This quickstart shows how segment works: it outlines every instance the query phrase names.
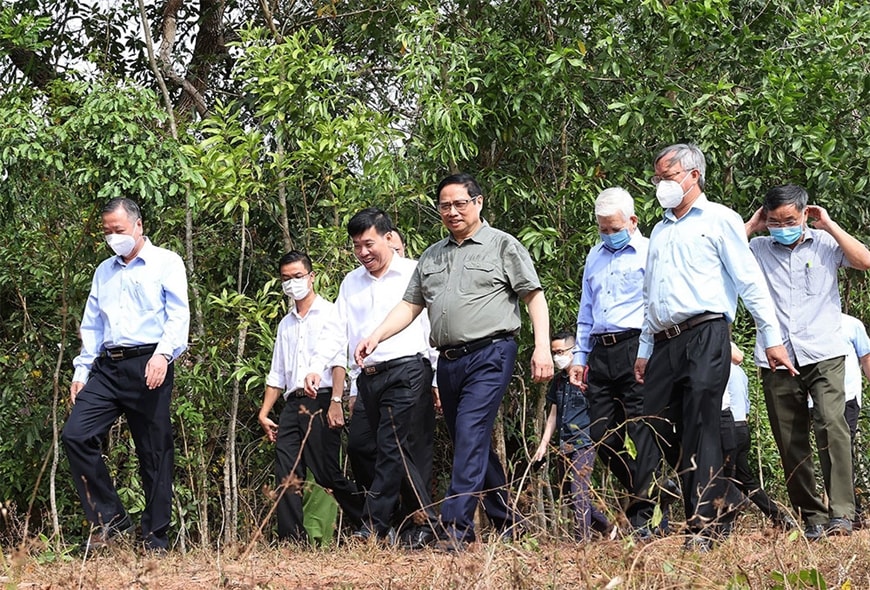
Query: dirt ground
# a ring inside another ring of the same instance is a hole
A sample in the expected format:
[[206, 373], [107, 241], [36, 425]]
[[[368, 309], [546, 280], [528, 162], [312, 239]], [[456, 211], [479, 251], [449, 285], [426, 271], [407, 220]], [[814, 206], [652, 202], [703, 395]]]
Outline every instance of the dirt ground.
[[128, 547], [117, 547], [85, 560], [80, 555], [42, 564], [39, 555], [7, 552], [0, 566], [0, 583], [7, 589], [158, 589], [162, 590], [227, 589], [450, 589], [633, 588], [821, 588], [820, 578], [828, 588], [870, 589], [870, 530], [857, 531], [853, 536], [808, 543], [798, 532], [786, 533], [764, 530], [740, 530], [708, 555], [683, 551], [683, 538], [676, 535], [640, 546], [621, 538], [585, 544], [550, 543], [531, 537], [512, 542], [475, 543], [463, 554], [441, 554], [430, 549], [414, 552], [371, 545], [346, 546], [324, 550], [258, 547], [243, 558], [244, 547], [213, 551], [173, 552], [159, 558], [143, 556]]

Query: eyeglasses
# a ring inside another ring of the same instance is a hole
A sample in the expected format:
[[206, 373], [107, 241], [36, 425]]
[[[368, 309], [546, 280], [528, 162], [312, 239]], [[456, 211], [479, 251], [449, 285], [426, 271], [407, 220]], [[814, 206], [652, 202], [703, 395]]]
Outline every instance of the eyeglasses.
[[442, 213], [448, 213], [453, 208], [455, 208], [457, 212], [462, 212], [466, 210], [469, 204], [477, 200], [480, 196], [477, 196], [465, 199], [458, 199], [451, 202], [439, 202], [437, 205], [438, 210]]
[[680, 173], [688, 173], [698, 168], [690, 168], [690, 169], [674, 172], [664, 176], [655, 175], [650, 178], [651, 183], [654, 185], [658, 185], [662, 181], [671, 181], [676, 179]]
[[305, 278], [313, 274], [313, 271], [310, 271], [310, 272], [302, 274], [298, 274], [290, 276], [282, 277], [282, 280], [286, 280], [299, 279]]
[[569, 353], [573, 351], [573, 347], [567, 347], [569, 348], [559, 349], [551, 349], [551, 353], [555, 356], [557, 355], [561, 355]]

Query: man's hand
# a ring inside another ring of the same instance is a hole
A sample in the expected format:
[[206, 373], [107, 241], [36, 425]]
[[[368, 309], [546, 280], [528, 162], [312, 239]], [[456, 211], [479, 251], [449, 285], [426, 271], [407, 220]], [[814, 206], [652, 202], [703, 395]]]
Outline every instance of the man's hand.
[[306, 395], [312, 399], [316, 399], [317, 395], [317, 390], [319, 387], [321, 380], [320, 374], [314, 373], [310, 373], [306, 375], [304, 382], [304, 390]]
[[553, 378], [553, 362], [549, 346], [545, 347], [536, 346], [533, 352], [531, 360], [531, 369], [534, 382], [544, 382]]
[[378, 346], [379, 342], [376, 338], [369, 337], [364, 339], [358, 344], [354, 353], [354, 360], [358, 366], [363, 367], [365, 358], [371, 355]]
[[261, 412], [258, 416], [258, 421], [263, 429], [267, 438], [271, 443], [275, 443], [277, 439], [278, 425], [269, 418], [268, 413], [264, 414]]
[[569, 382], [577, 387], [579, 387], [581, 391], [585, 392], [587, 388], [588, 366], [580, 365], [571, 365], [568, 370]]
[[343, 427], [345, 423], [343, 408], [341, 403], [331, 402], [327, 414], [327, 423], [330, 429], [338, 429]]
[[635, 362], [634, 369], [635, 378], [638, 383], [644, 383], [645, 372], [647, 367], [648, 359], [638, 357]]
[[827, 231], [832, 223], [832, 220], [825, 208], [817, 205], [807, 205], [806, 210], [809, 219], [816, 219], [810, 224], [816, 229]]
[[791, 376], [799, 375], [799, 373], [792, 364], [784, 345], [778, 345], [764, 349], [771, 370], [776, 370], [778, 366], [783, 366], [787, 368]]
[[152, 390], [162, 385], [167, 374], [168, 362], [166, 358], [161, 354], [156, 353], [151, 356], [145, 368], [145, 374], [146, 386]]
[[75, 381], [71, 383], [70, 390], [70, 399], [71, 405], [74, 405], [78, 394], [85, 385], [83, 382]]
[[535, 453], [532, 458], [532, 463], [536, 463], [541, 461], [545, 458], [547, 451], [547, 444], [545, 440], [537, 449]]
[[766, 214], [763, 207], [759, 207], [754, 213], [752, 217], [744, 224], [745, 230], [748, 238], [754, 234], [765, 230], [767, 226], [766, 223]]
[[438, 387], [432, 387], [433, 404], [435, 409], [436, 413], [440, 414], [443, 412]]

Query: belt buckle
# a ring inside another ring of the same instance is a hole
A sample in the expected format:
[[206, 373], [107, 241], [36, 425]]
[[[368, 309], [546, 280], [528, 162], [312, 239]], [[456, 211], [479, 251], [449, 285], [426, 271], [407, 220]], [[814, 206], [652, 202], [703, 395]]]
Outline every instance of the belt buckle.
[[124, 353], [123, 349], [119, 349], [111, 350], [107, 349], [106, 351], [108, 355], [111, 360], [124, 360]]
[[370, 365], [363, 368], [365, 374], [369, 376], [378, 374], [377, 366], [375, 365]]
[[615, 334], [604, 334], [600, 336], [601, 343], [605, 346], [611, 346], [617, 344], [617, 339]]
[[443, 354], [446, 359], [449, 360], [456, 360], [460, 358], [461, 354], [454, 357], [453, 358], [452, 353], [459, 353], [461, 350], [461, 348], [453, 348], [449, 349], [446, 349]]
[[667, 339], [671, 339], [676, 337], [680, 335], [682, 331], [679, 325], [676, 324], [664, 330], [665, 335]]

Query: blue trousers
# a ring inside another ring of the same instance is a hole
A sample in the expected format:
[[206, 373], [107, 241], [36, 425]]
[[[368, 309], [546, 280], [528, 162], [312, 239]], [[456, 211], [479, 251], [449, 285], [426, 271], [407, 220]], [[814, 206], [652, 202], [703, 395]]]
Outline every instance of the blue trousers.
[[161, 386], [153, 390], [146, 388], [144, 373], [150, 354], [122, 360], [96, 359], [89, 379], [78, 395], [62, 432], [62, 436], [76, 488], [88, 521], [97, 526], [120, 526], [127, 521], [127, 513], [118, 495], [103, 458], [102, 443], [108, 431], [121, 414], [125, 415], [134, 441], [145, 499], [145, 506], [141, 519], [142, 535], [146, 545], [152, 548], [169, 548], [168, 532], [171, 516], [172, 478], [174, 462], [173, 436], [170, 418], [170, 402], [174, 379], [174, 363], [168, 365], [166, 378]]
[[509, 507], [505, 472], [491, 445], [494, 421], [511, 378], [517, 353], [517, 345], [513, 338], [499, 341], [455, 360], [449, 360], [442, 356], [438, 362], [437, 379], [444, 418], [454, 445], [454, 457], [450, 485], [441, 509], [441, 521], [448, 536], [458, 540], [474, 541], [474, 514], [479, 497], [483, 496], [485, 511], [497, 529], [503, 530], [513, 525], [515, 520], [513, 512]]

